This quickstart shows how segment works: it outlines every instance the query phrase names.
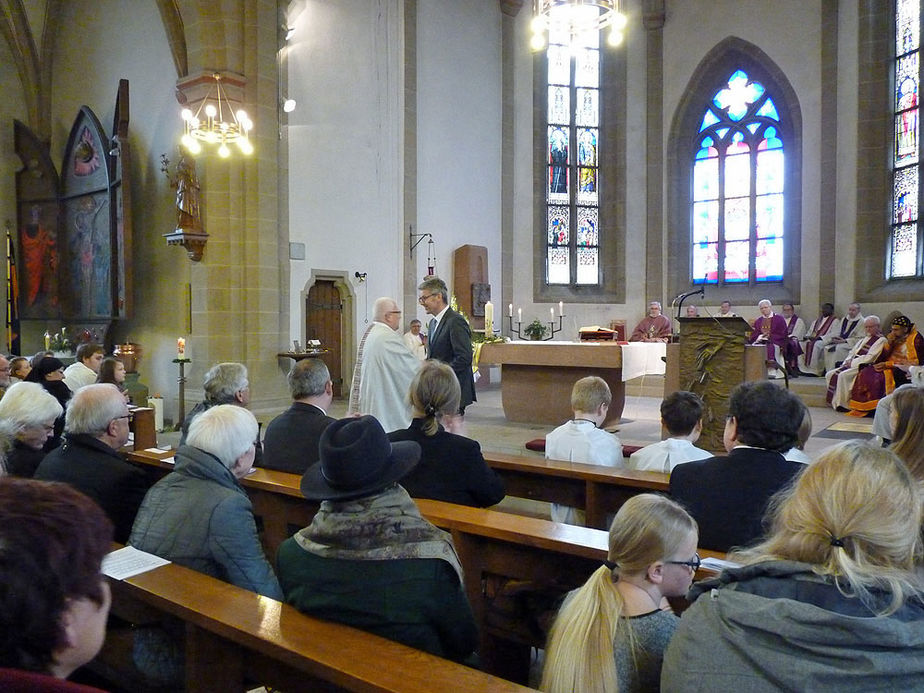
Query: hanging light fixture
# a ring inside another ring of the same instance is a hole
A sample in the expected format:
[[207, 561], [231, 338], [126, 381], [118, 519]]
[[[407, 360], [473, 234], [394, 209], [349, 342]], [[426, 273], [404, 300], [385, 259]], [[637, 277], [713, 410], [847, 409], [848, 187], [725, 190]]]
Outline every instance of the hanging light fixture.
[[253, 152], [253, 147], [249, 140], [248, 134], [254, 125], [243, 109], [234, 111], [221, 83], [221, 75], [215, 72], [212, 76], [215, 82], [199, 105], [194, 114], [189, 108], [184, 108], [181, 113], [184, 123], [184, 133], [181, 139], [182, 145], [192, 154], [198, 154], [201, 150], [200, 142], [216, 145], [219, 156], [227, 159], [231, 151], [228, 145], [235, 143], [243, 154], [248, 155]]
[[577, 45], [580, 36], [589, 32], [597, 32], [609, 28], [607, 40], [610, 46], [618, 46], [623, 41], [623, 31], [627, 22], [626, 17], [619, 10], [618, 0], [534, 0], [534, 16], [531, 26], [532, 31], [531, 48], [536, 51], [541, 50], [547, 45], [548, 32], [566, 34], [570, 36], [570, 44]]

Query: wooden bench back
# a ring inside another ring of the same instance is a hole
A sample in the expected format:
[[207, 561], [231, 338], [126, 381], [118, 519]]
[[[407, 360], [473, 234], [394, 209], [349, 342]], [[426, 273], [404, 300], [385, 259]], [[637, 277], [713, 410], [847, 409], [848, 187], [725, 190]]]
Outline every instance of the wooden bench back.
[[508, 692], [529, 690], [513, 683], [354, 628], [309, 617], [290, 606], [172, 563], [123, 581], [112, 581], [113, 613], [131, 618], [142, 606], [157, 613], [178, 618], [186, 624], [186, 691], [245, 691], [245, 682], [264, 684], [286, 690], [315, 690], [318, 683], [352, 691], [393, 691], [476, 690]]

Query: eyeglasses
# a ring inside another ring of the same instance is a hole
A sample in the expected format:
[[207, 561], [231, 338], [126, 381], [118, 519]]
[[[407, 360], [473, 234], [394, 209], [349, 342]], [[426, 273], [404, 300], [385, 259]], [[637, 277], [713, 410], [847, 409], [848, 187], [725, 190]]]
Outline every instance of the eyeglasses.
[[129, 419], [131, 418], [131, 414], [128, 414], [120, 416], [112, 418], [113, 421], [123, 419]]
[[425, 304], [426, 300], [431, 297], [437, 294], [432, 294], [423, 295], [419, 297], [418, 302], [421, 304]]
[[694, 573], [700, 568], [702, 562], [700, 556], [696, 552], [692, 560], [686, 561], [664, 561], [668, 564], [683, 565], [691, 568]]

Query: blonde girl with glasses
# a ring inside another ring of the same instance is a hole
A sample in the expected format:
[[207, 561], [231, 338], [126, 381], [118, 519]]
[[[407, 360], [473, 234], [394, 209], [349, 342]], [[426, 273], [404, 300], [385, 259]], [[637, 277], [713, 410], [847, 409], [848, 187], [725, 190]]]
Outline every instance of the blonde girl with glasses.
[[570, 693], [574, 691], [626, 692], [658, 689], [663, 653], [679, 621], [670, 610], [665, 598], [684, 595], [690, 586], [699, 559], [696, 553], [698, 534], [696, 522], [673, 500], [654, 494], [640, 494], [626, 501], [615, 516], [609, 532], [608, 561], [594, 572], [585, 584], [567, 597], [550, 631], [540, 689], [549, 693]]

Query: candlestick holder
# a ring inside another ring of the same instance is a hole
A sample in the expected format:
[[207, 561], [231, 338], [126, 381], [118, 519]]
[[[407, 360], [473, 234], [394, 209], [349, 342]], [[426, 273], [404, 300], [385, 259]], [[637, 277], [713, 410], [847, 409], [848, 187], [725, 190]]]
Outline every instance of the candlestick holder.
[[553, 321], [549, 321], [549, 325], [550, 331], [549, 336], [543, 338], [541, 341], [549, 341], [553, 339], [554, 335], [561, 331], [563, 326], [562, 322], [564, 315], [560, 313], [558, 323], [558, 327], [556, 328]]
[[516, 323], [517, 327], [514, 330], [513, 323], [513, 316], [510, 314], [508, 314], [508, 326], [511, 337], [515, 336], [517, 339], [522, 340], [521, 329], [522, 321], [518, 320]]
[[177, 358], [172, 361], [178, 364], [179, 368], [178, 385], [178, 404], [179, 408], [178, 415], [178, 421], [176, 430], [180, 430], [181, 425], [185, 419], [185, 385], [187, 381], [184, 370], [186, 364], [191, 363], [191, 359], [181, 358]]

